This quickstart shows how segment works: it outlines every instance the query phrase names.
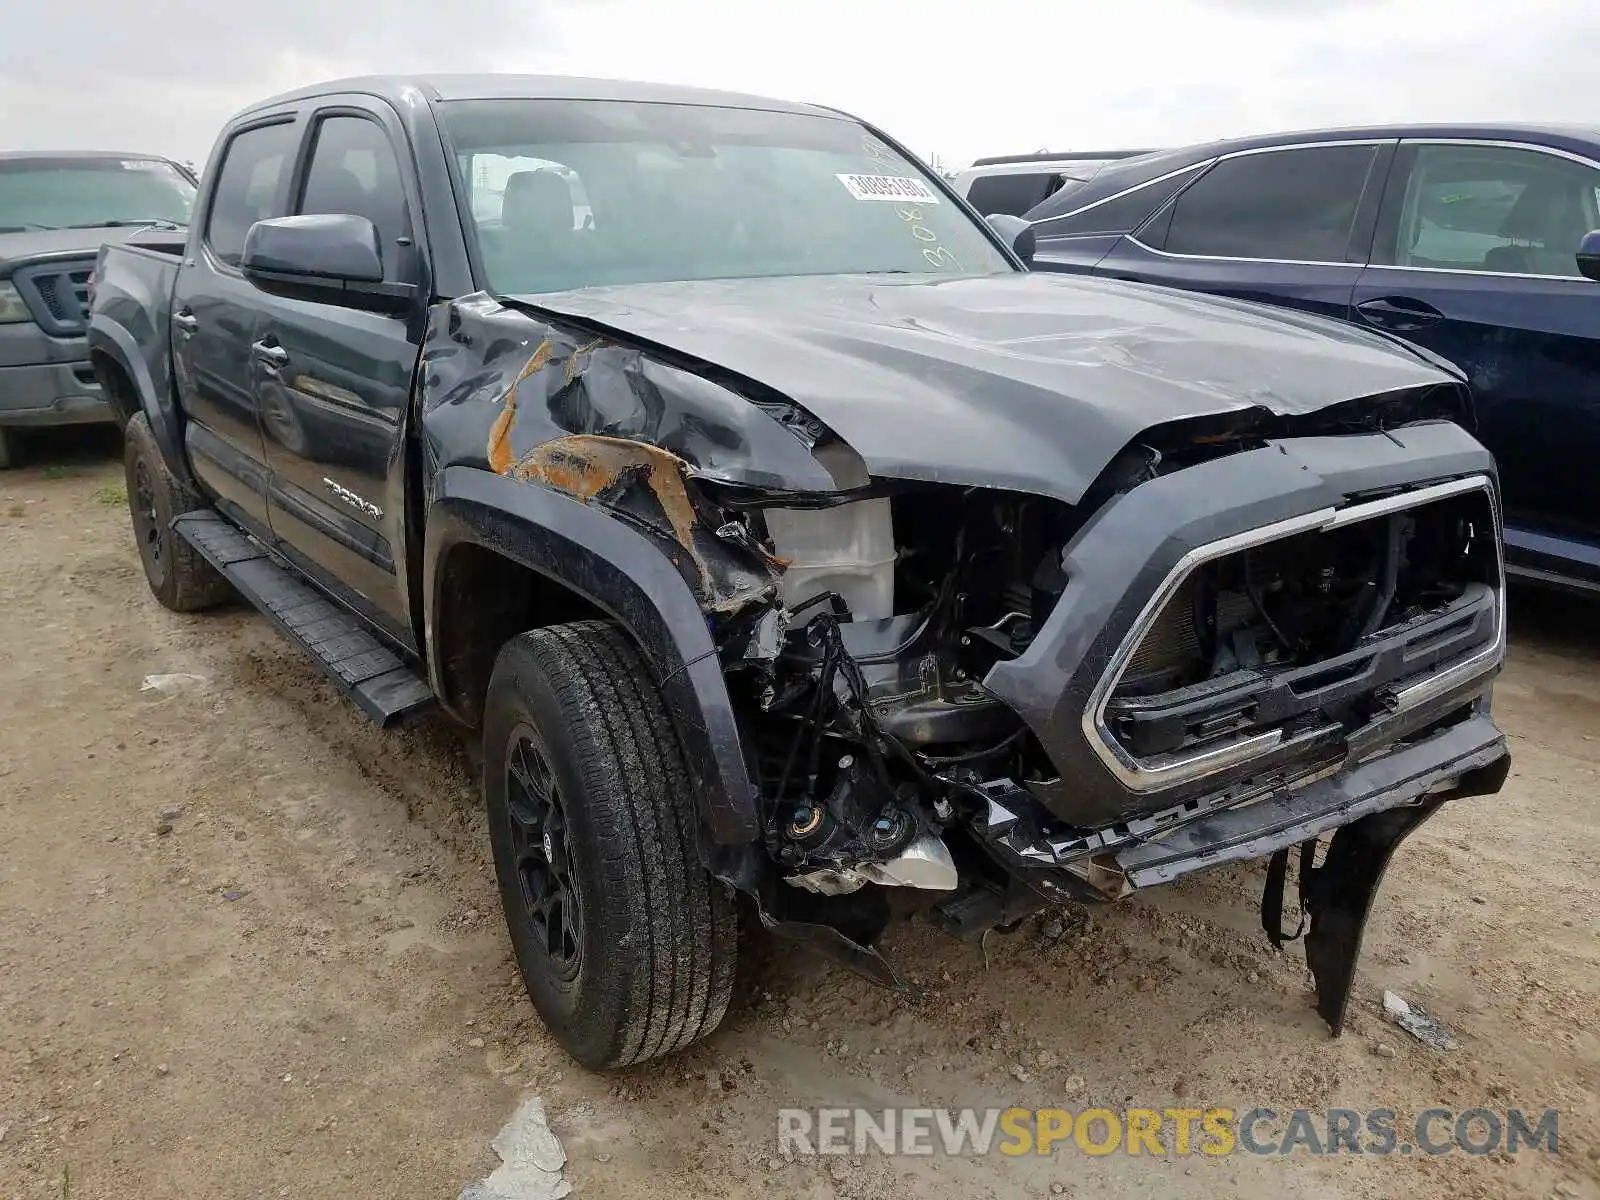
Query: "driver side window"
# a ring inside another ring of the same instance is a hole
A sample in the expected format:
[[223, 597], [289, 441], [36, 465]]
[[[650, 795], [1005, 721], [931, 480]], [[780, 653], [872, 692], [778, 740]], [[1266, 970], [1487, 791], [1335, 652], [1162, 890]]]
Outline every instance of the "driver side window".
[[397, 159], [383, 128], [377, 122], [361, 117], [342, 115], [323, 118], [317, 126], [315, 141], [296, 214], [344, 214], [364, 217], [372, 222], [378, 233], [386, 278], [398, 276], [399, 240], [409, 233], [404, 192]]
[[1419, 146], [1400, 212], [1392, 264], [1405, 267], [1482, 271], [1512, 274], [1578, 277], [1575, 255], [1583, 235], [1600, 226], [1600, 170], [1559, 156], [1530, 149], [1484, 146], [1439, 144]]

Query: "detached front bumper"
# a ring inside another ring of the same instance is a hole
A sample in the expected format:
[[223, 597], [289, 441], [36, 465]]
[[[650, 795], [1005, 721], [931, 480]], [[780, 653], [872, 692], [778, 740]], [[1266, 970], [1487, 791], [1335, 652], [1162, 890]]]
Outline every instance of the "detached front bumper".
[[34, 323], [0, 325], [0, 426], [51, 426], [114, 421], [114, 414], [90, 367], [86, 338], [53, 337]]
[[[1114, 899], [1137, 888], [1165, 884], [1193, 872], [1240, 860], [1269, 859], [1261, 902], [1261, 921], [1269, 939], [1278, 946], [1301, 935], [1283, 933], [1290, 852], [1299, 847], [1298, 884], [1307, 962], [1317, 984], [1317, 1009], [1335, 1035], [1342, 1031], [1369, 913], [1390, 860], [1403, 841], [1448, 801], [1498, 793], [1510, 772], [1510, 756], [1503, 735], [1489, 716], [1486, 695], [1475, 702], [1464, 719], [1310, 783], [1273, 788], [1255, 797], [1207, 811], [1187, 808], [1088, 832], [1052, 827], [1038, 806], [1016, 784], [985, 785], [990, 811], [980, 834], [1017, 882], [1045, 901], [1079, 897]], [[1331, 832], [1321, 859], [1317, 861], [1318, 841]], [[1015, 916], [1034, 906], [1013, 900]]]
[[1486, 712], [1379, 758], [1296, 790], [1280, 789], [1255, 802], [1206, 816], [1178, 827], [1160, 839], [1134, 845], [1115, 853], [1115, 861], [1135, 888], [1167, 883], [1192, 872], [1234, 861], [1263, 858], [1369, 816], [1403, 806], [1498, 793], [1508, 774], [1511, 760], [1503, 735]]
[[1048, 898], [1115, 899], [1137, 888], [1167, 884], [1187, 874], [1231, 862], [1264, 858], [1390, 810], [1498, 792], [1509, 772], [1510, 758], [1504, 736], [1488, 714], [1487, 696], [1478, 697], [1460, 720], [1368, 759], [1321, 772], [1318, 778], [1277, 781], [1242, 796], [1222, 793], [1098, 829], [1084, 830], [1061, 824], [1023, 788], [1010, 780], [980, 785], [989, 805], [980, 833], [1000, 861]]

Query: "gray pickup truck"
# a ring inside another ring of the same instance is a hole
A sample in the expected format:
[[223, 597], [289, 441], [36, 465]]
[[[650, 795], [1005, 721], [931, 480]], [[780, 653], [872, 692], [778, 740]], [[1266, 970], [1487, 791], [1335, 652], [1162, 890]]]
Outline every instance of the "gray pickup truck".
[[491, 76], [344, 80], [264, 100], [229, 122], [212, 156], [185, 244], [108, 246], [100, 254], [89, 335], [93, 366], [125, 427], [133, 527], [152, 592], [178, 612], [245, 595], [372, 718], [387, 725], [437, 706], [482, 737], [484, 800], [510, 936], [534, 1006], [581, 1063], [610, 1068], [681, 1048], [718, 1025], [732, 989], [739, 911], [889, 985], [903, 981], [877, 946], [894, 895], [921, 895], [938, 923], [968, 938], [1070, 897], [1106, 901], [1228, 861], [1266, 858], [1262, 922], [1282, 942], [1292, 850], [1320, 1013], [1339, 1030], [1369, 907], [1396, 845], [1446, 801], [1498, 791], [1510, 760], [1488, 706], [1505, 639], [1496, 467], [1463, 427], [1471, 397], [1457, 372], [1399, 341], [1304, 315], [1133, 284], [1028, 272], [1032, 232], [1014, 217], [983, 218], [884, 133], [834, 110], [714, 92], [583, 80]]
[[179, 165], [153, 156], [111, 152], [0, 152], [0, 469], [10, 465], [11, 429], [114, 420], [89, 363], [85, 333], [91, 272], [101, 244], [120, 242], [149, 227], [176, 229], [186, 224], [195, 194], [195, 180]]

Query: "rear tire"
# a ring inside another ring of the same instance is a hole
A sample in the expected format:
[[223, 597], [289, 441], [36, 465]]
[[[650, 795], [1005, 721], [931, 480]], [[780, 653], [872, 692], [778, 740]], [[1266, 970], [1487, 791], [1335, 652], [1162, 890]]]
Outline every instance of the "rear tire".
[[124, 429], [126, 488], [134, 532], [150, 591], [163, 606], [175, 612], [192, 612], [215, 606], [231, 597], [232, 589], [223, 577], [171, 526], [174, 517], [206, 507], [204, 499], [169, 472], [145, 415], [139, 412]]
[[513, 947], [531, 1000], [556, 1039], [582, 1064], [598, 1071], [634, 1064], [679, 1050], [716, 1029], [730, 1001], [737, 953], [735, 905], [729, 891], [706, 872], [697, 853], [698, 816], [683, 751], [652, 676], [638, 652], [618, 628], [604, 621], [586, 621], [527, 632], [509, 641], [499, 653], [489, 686], [484, 723], [484, 790], [497, 873]]

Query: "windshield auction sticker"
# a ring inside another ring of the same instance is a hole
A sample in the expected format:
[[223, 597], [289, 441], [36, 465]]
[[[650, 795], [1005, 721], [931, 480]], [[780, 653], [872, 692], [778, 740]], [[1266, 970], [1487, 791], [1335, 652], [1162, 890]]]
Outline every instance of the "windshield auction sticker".
[[855, 199], [901, 202], [938, 203], [940, 199], [935, 192], [920, 180], [908, 177], [840, 173], [836, 176]]

